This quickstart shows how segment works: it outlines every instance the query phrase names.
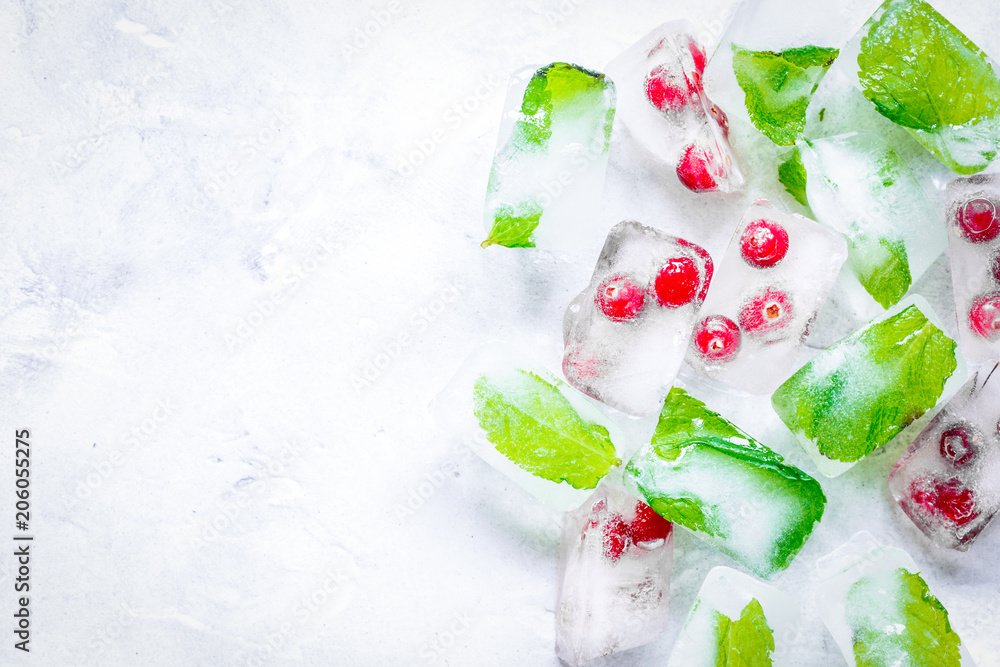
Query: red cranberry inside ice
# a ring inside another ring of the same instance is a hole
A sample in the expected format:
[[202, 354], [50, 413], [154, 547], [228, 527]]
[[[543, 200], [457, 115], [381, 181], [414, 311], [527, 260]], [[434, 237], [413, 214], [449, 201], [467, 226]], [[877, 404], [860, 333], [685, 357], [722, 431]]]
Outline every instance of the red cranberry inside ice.
[[595, 298], [595, 303], [604, 315], [617, 322], [632, 320], [637, 316], [645, 301], [645, 294], [643, 289], [627, 276], [620, 274], [616, 274], [607, 278], [599, 285]]
[[977, 335], [988, 340], [994, 340], [1000, 337], [1000, 294], [988, 294], [976, 298], [970, 307], [968, 319], [970, 329]]
[[789, 239], [787, 231], [778, 223], [767, 219], [761, 219], [750, 223], [745, 229], [740, 242], [741, 255], [748, 264], [758, 268], [771, 268], [784, 258], [789, 248]]
[[647, 504], [639, 502], [636, 507], [636, 516], [630, 524], [630, 531], [633, 542], [645, 548], [655, 548], [670, 535], [672, 524], [657, 513]]
[[728, 141], [729, 135], [729, 127], [728, 118], [722, 109], [713, 103], [709, 111], [711, 116], [720, 127], [724, 136]]
[[753, 297], [741, 311], [739, 317], [740, 327], [749, 335], [756, 337], [765, 337], [786, 327], [792, 319], [793, 311], [790, 298], [782, 291], [767, 288], [764, 293]]
[[695, 327], [694, 340], [696, 348], [702, 357], [710, 361], [728, 361], [736, 354], [740, 346], [741, 336], [738, 326], [729, 318], [719, 315], [713, 315], [704, 319]]
[[960, 210], [958, 216], [958, 222], [964, 238], [973, 243], [980, 243], [989, 241], [996, 237], [1000, 228], [1000, 221], [998, 221], [996, 209], [993, 203], [986, 199], [978, 198], [968, 201]]
[[697, 296], [698, 300], [703, 301], [707, 294], [714, 272], [714, 264], [709, 254], [704, 248], [683, 239], [677, 239], [677, 243], [683, 247], [689, 249], [703, 259], [703, 267], [704, 276], [700, 290]]
[[620, 514], [612, 514], [605, 525], [603, 535], [602, 552], [604, 556], [614, 561], [619, 560], [627, 549], [629, 538], [629, 528]]
[[955, 467], [962, 466], [972, 461], [976, 456], [975, 434], [966, 426], [959, 424], [949, 428], [942, 433], [940, 441], [940, 452], [943, 458]]
[[669, 70], [662, 65], [654, 68], [647, 75], [645, 81], [645, 89], [647, 100], [656, 108], [664, 112], [668, 112], [682, 108], [691, 101], [693, 92], [686, 78], [672, 76]]
[[699, 45], [695, 41], [691, 40], [688, 45], [688, 47], [694, 62], [695, 68], [698, 74], [703, 74], [707, 63], [707, 59], [705, 53]]
[[726, 168], [713, 150], [698, 144], [691, 144], [685, 150], [676, 168], [677, 175], [682, 184], [690, 190], [696, 192], [716, 191], [719, 187], [719, 181], [727, 178]]
[[952, 478], [946, 481], [917, 478], [911, 485], [911, 498], [931, 514], [947, 520], [959, 526], [966, 525], [978, 516], [974, 494], [957, 478]]
[[676, 257], [668, 260], [658, 272], [653, 281], [652, 291], [658, 301], [662, 306], [670, 308], [677, 308], [692, 302], [698, 294], [701, 283], [699, 272], [696, 263], [688, 257]]

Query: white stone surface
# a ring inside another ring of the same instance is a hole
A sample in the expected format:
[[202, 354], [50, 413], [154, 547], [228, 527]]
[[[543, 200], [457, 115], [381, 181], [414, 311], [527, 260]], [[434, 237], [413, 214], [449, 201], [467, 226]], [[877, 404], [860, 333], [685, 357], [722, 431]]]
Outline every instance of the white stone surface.
[[[424, 408], [475, 345], [500, 337], [558, 369], [563, 310], [591, 273], [604, 233], [581, 255], [480, 248], [483, 203], [507, 76], [525, 63], [564, 60], [599, 69], [653, 27], [667, 20], [689, 18], [711, 38], [720, 36], [727, 2], [540, 0], [525, 3], [237, 1], [6, 3], [0, 10], [4, 76], [0, 80], [0, 434], [0, 506], [11, 540], [14, 431], [30, 428], [32, 447], [32, 655], [13, 650], [13, 547], [0, 558], [0, 613], [8, 618], [0, 663], [47, 665], [558, 665], [554, 645], [559, 514], [546, 508], [434, 426]], [[993, 528], [966, 555], [935, 549], [893, 508], [884, 478], [905, 445], [898, 444], [823, 485], [830, 501], [822, 524], [775, 587], [796, 595], [808, 589], [814, 561], [863, 528], [912, 554], [980, 666], [999, 665], [1000, 532]], [[733, 197], [694, 194], [665, 178], [614, 138], [602, 213], [608, 225], [632, 217], [722, 253], [734, 221], [759, 191]], [[706, 572], [729, 561], [688, 534], [677, 534], [670, 615], [677, 621], [661, 640], [594, 665], [663, 665]], [[816, 471], [763, 398], [723, 394], [725, 416], [811, 474]], [[791, 664], [840, 665], [843, 659], [807, 602]], [[938, 261], [916, 286], [944, 314], [952, 297], [946, 261]], [[654, 420], [621, 419], [638, 444], [652, 433]]]

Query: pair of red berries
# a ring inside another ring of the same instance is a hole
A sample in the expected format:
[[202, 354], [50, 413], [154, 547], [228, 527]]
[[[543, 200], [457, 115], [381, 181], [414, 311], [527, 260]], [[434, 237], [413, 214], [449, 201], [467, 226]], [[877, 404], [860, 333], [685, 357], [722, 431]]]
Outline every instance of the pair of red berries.
[[[969, 523], [979, 515], [976, 505], [975, 494], [957, 477], [951, 477], [946, 480], [924, 476], [911, 482], [910, 495], [914, 502], [923, 507], [929, 514], [943, 518], [961, 527]], [[980, 453], [976, 430], [966, 424], [954, 424], [942, 432], [939, 441], [939, 450], [943, 459], [955, 468], [962, 468], [974, 462]]]
[[[958, 213], [957, 220], [963, 239], [975, 244], [985, 243], [994, 240], [1000, 232], [1000, 222], [995, 205], [989, 199], [975, 198], [965, 203]], [[987, 340], [994, 340], [1000, 337], [1000, 293], [992, 293], [979, 296], [973, 300], [968, 316], [969, 326], [976, 335]], [[991, 273], [996, 281], [1000, 283], [1000, 255], [996, 255], [991, 262]]]
[[[785, 327], [791, 321], [793, 313], [791, 301], [786, 293], [768, 286], [762, 293], [755, 296], [740, 310], [739, 324], [722, 315], [712, 315], [703, 319], [697, 326], [694, 333], [694, 345], [703, 358], [716, 362], [727, 361], [735, 357], [741, 345], [741, 331], [766, 341], [775, 332]], [[779, 224], [766, 218], [749, 223], [740, 238], [740, 250], [742, 259], [752, 267], [765, 269], [775, 266], [786, 256], [789, 246], [788, 232]]]
[[[671, 534], [672, 524], [659, 515], [648, 505], [639, 501], [636, 506], [636, 517], [630, 522], [625, 522], [621, 514], [615, 513], [610, 516], [604, 525], [602, 537], [602, 552], [604, 556], [615, 562], [619, 560], [632, 544], [648, 548], [658, 546], [660, 540], [665, 540]], [[598, 525], [598, 521], [592, 519], [588, 528]]]
[[713, 274], [713, 265], [708, 253], [692, 244], [684, 242], [702, 257], [704, 264], [704, 279], [702, 279], [696, 262], [688, 256], [679, 256], [668, 259], [645, 289], [628, 276], [620, 273], [605, 278], [598, 287], [595, 297], [595, 303], [601, 312], [610, 319], [617, 322], [630, 321], [637, 317], [645, 304], [648, 292], [664, 308], [678, 308], [697, 299], [704, 299]]

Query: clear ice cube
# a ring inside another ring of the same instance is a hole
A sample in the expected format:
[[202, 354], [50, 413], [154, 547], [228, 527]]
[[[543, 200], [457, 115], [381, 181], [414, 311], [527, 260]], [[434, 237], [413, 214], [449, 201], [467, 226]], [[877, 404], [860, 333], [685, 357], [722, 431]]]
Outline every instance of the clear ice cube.
[[615, 109], [615, 85], [603, 74], [565, 63], [556, 62], [541, 68], [526, 68], [511, 77], [486, 195], [485, 216], [486, 240], [483, 247], [495, 244], [510, 247], [538, 247], [557, 250], [578, 249], [602, 233], [598, 212], [608, 155], [608, 150]]
[[557, 612], [557, 653], [561, 659], [575, 666], [595, 658], [631, 648], [656, 640], [667, 628], [673, 549], [673, 526], [657, 514], [645, 503], [606, 483], [602, 484], [586, 503], [577, 510], [566, 515], [560, 548], [560, 591]]
[[568, 305], [563, 322], [564, 349], [563, 372], [569, 383], [581, 391], [624, 412], [636, 415], [656, 415], [682, 363], [694, 318], [712, 280], [713, 264], [708, 252], [694, 244], [632, 221], [622, 221], [611, 230], [599, 257], [590, 284]]
[[808, 332], [847, 256], [847, 246], [840, 234], [802, 216], [782, 212], [765, 200], [758, 200], [751, 205], [734, 233], [698, 316], [687, 355], [687, 363], [702, 373], [753, 394], [769, 394], [788, 378]]
[[607, 474], [621, 463], [617, 452], [626, 439], [617, 426], [585, 397], [538, 364], [506, 345], [489, 343], [473, 352], [430, 406], [432, 414], [486, 461], [530, 493], [558, 511], [574, 509], [584, 502]]
[[921, 531], [937, 545], [966, 551], [1000, 509], [1000, 374], [998, 365], [982, 369], [972, 376], [917, 437], [901, 457], [889, 475], [889, 489], [899, 506]]

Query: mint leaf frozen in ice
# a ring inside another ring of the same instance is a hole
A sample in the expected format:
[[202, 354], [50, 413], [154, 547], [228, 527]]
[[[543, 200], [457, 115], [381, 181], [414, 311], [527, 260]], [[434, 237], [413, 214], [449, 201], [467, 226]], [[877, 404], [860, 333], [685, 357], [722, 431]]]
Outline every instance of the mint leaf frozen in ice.
[[720, 612], [714, 612], [717, 649], [715, 660], [716, 667], [766, 667], [773, 664], [771, 658], [775, 645], [773, 632], [767, 623], [761, 603], [754, 598], [745, 606], [738, 620], [732, 620]]
[[807, 173], [803, 164], [800, 150], [796, 145], [778, 168], [778, 178], [789, 194], [804, 207], [809, 207], [806, 192]]

